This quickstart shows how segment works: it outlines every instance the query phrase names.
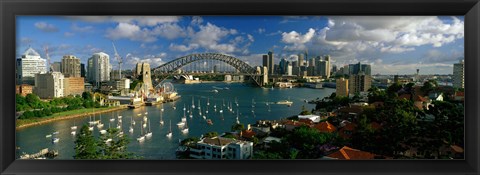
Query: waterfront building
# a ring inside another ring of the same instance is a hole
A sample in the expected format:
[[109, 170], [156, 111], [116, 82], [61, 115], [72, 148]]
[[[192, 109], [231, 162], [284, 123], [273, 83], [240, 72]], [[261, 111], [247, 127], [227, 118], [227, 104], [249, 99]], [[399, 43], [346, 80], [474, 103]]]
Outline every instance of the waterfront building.
[[130, 81], [131, 83], [130, 79], [126, 78], [122, 78], [122, 79], [116, 81], [116, 88], [120, 93], [123, 96], [128, 94], [130, 89]]
[[228, 138], [218, 137], [212, 138], [205, 138], [200, 141], [196, 143], [196, 148], [190, 148], [190, 157], [197, 159], [251, 159], [253, 154], [253, 142], [236, 140]]
[[27, 84], [23, 84], [21, 85], [16, 85], [16, 94], [20, 94], [20, 95], [25, 97], [27, 95], [32, 93], [33, 91], [33, 86]]
[[62, 73], [60, 72], [48, 72], [50, 73], [39, 74], [35, 74], [35, 86], [33, 89], [33, 93], [40, 97], [42, 99], [50, 99], [64, 96], [64, 77]]
[[231, 82], [232, 80], [232, 75], [225, 75], [224, 77], [224, 81], [227, 82]]
[[152, 84], [151, 76], [151, 72], [149, 63], [137, 63], [135, 67], [134, 76], [138, 78], [139, 79], [143, 80], [143, 84], [147, 86], [145, 87], [148, 89], [152, 89], [154, 88]]
[[370, 75], [366, 75], [362, 72], [360, 72], [360, 74], [355, 75], [351, 75], [349, 79], [349, 93], [352, 94], [363, 92], [367, 92], [371, 87], [372, 79]]
[[105, 53], [101, 52], [97, 53], [94, 53], [91, 58], [88, 59], [87, 70], [88, 76], [88, 80], [93, 83], [98, 87], [96, 88], [100, 87], [100, 83], [105, 81], [109, 81], [110, 79], [110, 75], [111, 67], [112, 67], [109, 60], [109, 55]]
[[327, 78], [327, 65], [328, 65], [326, 61], [322, 60], [319, 59], [316, 64], [317, 71], [316, 75], [321, 76], [323, 77], [321, 78]]
[[268, 62], [269, 68], [268, 66], [269, 74], [273, 75], [274, 73], [274, 58], [273, 51], [269, 51], [268, 54]]
[[17, 84], [27, 84], [34, 85], [35, 75], [36, 74], [42, 74], [47, 72], [47, 60], [42, 58], [41, 58], [40, 54], [33, 49], [34, 48], [29, 47], [20, 58], [17, 58], [17, 75], [16, 80], [17, 78]]
[[336, 96], [348, 97], [349, 92], [349, 88], [348, 81], [350, 80], [343, 78], [341, 78], [336, 80]]
[[453, 69], [453, 87], [458, 88], [464, 88], [464, 60], [462, 60], [458, 62], [460, 63], [455, 63]]
[[85, 90], [85, 81], [83, 77], [65, 77], [64, 80], [64, 96], [73, 95], [73, 96], [78, 95], [82, 95], [82, 94]]
[[330, 69], [331, 65], [330, 67], [331, 62], [330, 55], [327, 55], [324, 57], [326, 65], [325, 68], [325, 77], [326, 79], [330, 78], [331, 68]]
[[64, 76], [65, 77], [81, 77], [81, 71], [80, 67], [81, 67], [80, 63], [80, 59], [76, 57], [73, 55], [64, 55], [61, 61], [61, 71], [60, 71]]

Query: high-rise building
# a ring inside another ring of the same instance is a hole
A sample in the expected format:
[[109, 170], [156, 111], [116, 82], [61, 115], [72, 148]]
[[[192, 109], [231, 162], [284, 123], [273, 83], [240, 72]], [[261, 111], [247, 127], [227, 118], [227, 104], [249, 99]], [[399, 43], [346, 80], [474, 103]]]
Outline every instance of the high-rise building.
[[27, 84], [24, 84], [20, 85], [16, 85], [16, 94], [19, 94], [24, 97], [27, 95], [32, 93], [33, 91], [33, 86]]
[[279, 64], [280, 70], [280, 74], [286, 74], [286, 68], [288, 64], [286, 59], [284, 58], [282, 58]]
[[299, 66], [303, 66], [304, 64], [304, 59], [305, 61], [304, 55], [305, 54], [302, 53], [298, 54], [298, 60]]
[[292, 76], [292, 65], [289, 63], [287, 66], [287, 74], [288, 76]]
[[459, 63], [455, 63], [453, 67], [453, 87], [458, 88], [464, 88], [464, 60], [460, 60]]
[[81, 77], [81, 70], [80, 59], [75, 57], [74, 55], [64, 55], [61, 61], [61, 69], [62, 75], [63, 73], [65, 77]]
[[50, 99], [64, 96], [64, 77], [62, 73], [60, 72], [48, 72], [50, 73], [39, 74], [35, 74], [35, 86], [33, 89], [33, 93], [43, 99]]
[[363, 92], [367, 92], [371, 87], [372, 81], [372, 79], [370, 75], [366, 75], [362, 72], [359, 73], [361, 74], [351, 75], [350, 74], [349, 83], [349, 93], [351, 94]]
[[347, 96], [348, 98], [349, 90], [349, 86], [348, 81], [350, 80], [343, 78], [341, 78], [336, 80], [336, 96]]
[[267, 67], [269, 70], [269, 55], [266, 55], [266, 54], [262, 56], [263, 60], [262, 58], [263, 64], [262, 63], [263, 67]]
[[268, 54], [268, 60], [269, 58], [268, 62], [269, 68], [268, 66], [269, 74], [274, 74], [274, 58], [273, 51], [269, 51]]
[[336, 73], [338, 70], [336, 65], [333, 65], [332, 68], [331, 72], [332, 74], [336, 74]]
[[267, 67], [264, 66], [262, 71], [263, 75], [263, 83], [262, 84], [264, 85], [268, 84], [268, 75], [269, 71]]
[[85, 64], [81, 63], [80, 66], [81, 77], [85, 77], [86, 75], [86, 73]]
[[329, 78], [330, 76], [331, 71], [330, 64], [331, 64], [330, 55], [326, 55], [324, 58], [326, 63], [325, 72], [325, 78]]
[[360, 63], [360, 62], [357, 64], [350, 64], [349, 67], [349, 74], [353, 75], [358, 74], [360, 73], [358, 72], [364, 72], [366, 76], [367, 75], [371, 75], [371, 65], [363, 64]]
[[[151, 72], [149, 63], [137, 63], [135, 68], [134, 75], [135, 76], [139, 79], [142, 80], [144, 85], [146, 85], [147, 90], [148, 89], [152, 89], [154, 88], [152, 84], [151, 77]], [[136, 88], [134, 87], [133, 87], [131, 88]]]
[[316, 75], [321, 76], [323, 77], [321, 78], [327, 78], [327, 62], [323, 60], [317, 60], [316, 67], [317, 71]]
[[33, 49], [34, 48], [29, 47], [20, 58], [17, 58], [17, 74], [16, 78], [17, 80], [17, 84], [27, 84], [34, 85], [35, 78], [35, 74], [42, 74], [47, 72], [47, 60], [42, 58], [41, 58], [40, 54]]
[[92, 57], [88, 59], [87, 69], [88, 71], [88, 80], [93, 83], [96, 85], [94, 86], [100, 87], [100, 83], [105, 81], [109, 81], [110, 79], [110, 75], [111, 67], [112, 67], [109, 61], [109, 57], [110, 56], [105, 53], [101, 52], [97, 53], [94, 53]]

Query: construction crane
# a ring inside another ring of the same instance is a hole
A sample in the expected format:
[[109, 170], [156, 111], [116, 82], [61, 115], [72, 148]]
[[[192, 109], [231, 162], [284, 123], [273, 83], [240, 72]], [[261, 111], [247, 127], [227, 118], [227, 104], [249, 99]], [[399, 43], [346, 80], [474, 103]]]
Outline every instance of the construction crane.
[[112, 43], [114, 49], [115, 55], [114, 55], [118, 63], [119, 71], [119, 79], [122, 79], [121, 73], [122, 71], [122, 63], [123, 63], [122, 59], [118, 53], [116, 48], [113, 42]]
[[55, 72], [55, 71], [51, 63], [51, 62], [48, 52], [48, 46], [45, 46], [44, 49], [46, 56], [49, 66], [49, 72]]

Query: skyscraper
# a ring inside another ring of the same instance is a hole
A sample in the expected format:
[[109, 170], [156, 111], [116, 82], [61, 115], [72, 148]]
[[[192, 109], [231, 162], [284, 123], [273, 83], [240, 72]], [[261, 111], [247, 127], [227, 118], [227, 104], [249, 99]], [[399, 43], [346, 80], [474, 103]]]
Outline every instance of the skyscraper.
[[105, 53], [101, 52], [97, 53], [94, 53], [92, 57], [88, 59], [87, 69], [88, 71], [88, 77], [89, 81], [93, 83], [97, 86], [99, 86], [101, 81], [102, 82], [111, 80], [110, 79], [110, 75], [111, 67], [109, 60], [109, 56]]
[[267, 54], [263, 55], [263, 67], [267, 67], [267, 69], [270, 69], [269, 64], [270, 66], [269, 55], [265, 55]]
[[279, 64], [280, 70], [280, 74], [286, 74], [286, 68], [288, 64], [286, 59], [284, 58], [282, 58]]
[[323, 58], [325, 58], [326, 65], [325, 72], [325, 78], [329, 78], [330, 76], [331, 69], [330, 66], [330, 55], [327, 55]]
[[455, 63], [453, 67], [453, 87], [458, 88], [464, 88], [464, 60], [460, 60], [459, 63]]
[[305, 61], [304, 54], [303, 53], [299, 53], [298, 55], [298, 59], [299, 67], [300, 67], [304, 65], [304, 59]]
[[20, 58], [17, 58], [17, 74], [16, 78], [17, 80], [17, 84], [27, 84], [34, 85], [35, 78], [35, 74], [46, 73], [47, 71], [47, 60], [42, 58], [41, 58], [40, 54], [33, 49], [34, 48], [29, 47]]
[[336, 96], [346, 96], [348, 97], [349, 92], [349, 88], [348, 79], [342, 78], [336, 80]]
[[349, 67], [349, 74], [353, 75], [358, 74], [360, 73], [358, 72], [364, 72], [366, 76], [367, 75], [371, 75], [371, 65], [363, 64], [362, 65], [359, 61], [357, 64], [350, 64]]
[[80, 66], [81, 77], [85, 77], [86, 75], [86, 73], [85, 64], [81, 63]]
[[269, 51], [268, 54], [268, 60], [269, 58], [268, 62], [269, 68], [268, 66], [269, 72], [270, 74], [274, 74], [274, 58], [273, 51]]
[[81, 77], [81, 70], [80, 59], [77, 58], [73, 55], [64, 55], [61, 61], [61, 71], [65, 77]]

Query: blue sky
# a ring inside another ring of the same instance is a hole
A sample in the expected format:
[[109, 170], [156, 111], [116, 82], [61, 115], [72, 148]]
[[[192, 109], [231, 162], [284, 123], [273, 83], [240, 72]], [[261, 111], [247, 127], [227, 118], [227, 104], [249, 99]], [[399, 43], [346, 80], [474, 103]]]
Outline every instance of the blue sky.
[[30, 46], [45, 57], [44, 47], [48, 47], [52, 62], [59, 61], [63, 55], [71, 54], [80, 58], [83, 63], [95, 52], [105, 52], [111, 56], [111, 63], [117, 68], [113, 56], [112, 40], [114, 42], [120, 55], [125, 59], [123, 69], [132, 69], [134, 64], [139, 61], [148, 62], [154, 67], [179, 57], [193, 53], [216, 52], [234, 56], [247, 62], [253, 66], [261, 64], [261, 56], [270, 50], [274, 51], [276, 64], [282, 58], [297, 60], [297, 54], [308, 50], [309, 56], [330, 55], [334, 65], [340, 66], [360, 62], [372, 65], [372, 73], [389, 74], [413, 74], [418, 67], [421, 74], [452, 74], [453, 64], [464, 57], [464, 21], [463, 16], [452, 17], [448, 16], [408, 16], [396, 17], [362, 16], [358, 17], [338, 16], [19, 16], [17, 20], [17, 58]]

